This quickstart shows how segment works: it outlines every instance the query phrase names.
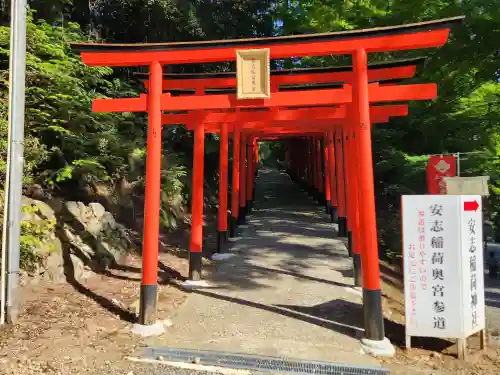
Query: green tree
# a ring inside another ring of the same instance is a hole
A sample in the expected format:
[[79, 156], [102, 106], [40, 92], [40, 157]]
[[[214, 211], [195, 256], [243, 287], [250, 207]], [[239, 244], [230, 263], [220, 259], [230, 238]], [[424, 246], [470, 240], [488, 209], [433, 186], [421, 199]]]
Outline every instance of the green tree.
[[[374, 128], [373, 136], [378, 224], [381, 243], [388, 253], [400, 253], [400, 241], [399, 204], [401, 194], [426, 193], [425, 176], [426, 154], [453, 152], [479, 152], [462, 164], [462, 175], [491, 175], [490, 188], [493, 194], [489, 201], [492, 215], [499, 224], [498, 174], [495, 169], [499, 161], [498, 127], [499, 111], [498, 80], [500, 67], [496, 42], [500, 37], [500, 9], [495, 2], [484, 0], [461, 1], [457, 0], [425, 0], [421, 1], [385, 0], [348, 1], [318, 0], [295, 1], [279, 0], [274, 15], [281, 34], [336, 31], [418, 22], [426, 20], [462, 15], [467, 16], [465, 24], [454, 29], [449, 41], [444, 47], [438, 49], [369, 55], [370, 61], [375, 61], [423, 55], [428, 56], [425, 66], [417, 75], [415, 81], [437, 83], [439, 96], [436, 100], [422, 103], [411, 103], [408, 116]], [[307, 58], [300, 61], [301, 66], [316, 66], [349, 63], [349, 57]]]

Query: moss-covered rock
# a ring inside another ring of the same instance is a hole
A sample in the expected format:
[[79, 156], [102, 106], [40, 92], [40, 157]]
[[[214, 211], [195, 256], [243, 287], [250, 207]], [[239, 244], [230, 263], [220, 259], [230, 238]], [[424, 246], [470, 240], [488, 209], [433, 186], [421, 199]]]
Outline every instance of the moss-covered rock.
[[114, 264], [118, 256], [131, 251], [132, 244], [125, 228], [116, 222], [112, 214], [106, 211], [102, 205], [98, 203], [86, 204], [72, 201], [62, 202], [57, 200], [39, 201], [34, 199], [23, 197], [23, 207], [21, 249], [21, 266], [23, 270], [22, 279], [24, 283], [37, 283], [41, 281], [59, 282], [69, 277], [77, 280], [86, 278], [93, 272], [102, 272]]

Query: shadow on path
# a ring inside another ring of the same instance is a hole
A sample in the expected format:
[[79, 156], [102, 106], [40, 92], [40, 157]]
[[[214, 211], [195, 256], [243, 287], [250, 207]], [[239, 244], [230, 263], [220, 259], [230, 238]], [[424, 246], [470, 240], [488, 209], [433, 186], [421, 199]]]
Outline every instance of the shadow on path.
[[[198, 290], [193, 292], [194, 293], [208, 297], [255, 308], [271, 312], [318, 326], [327, 328], [340, 333], [354, 338], [359, 337], [363, 331], [358, 327], [339, 322], [332, 321], [327, 319], [309, 314], [307, 312], [295, 311], [292, 306], [270, 305], [254, 302], [234, 297], [221, 295], [207, 291]], [[344, 303], [346, 301], [336, 300], [339, 305]]]

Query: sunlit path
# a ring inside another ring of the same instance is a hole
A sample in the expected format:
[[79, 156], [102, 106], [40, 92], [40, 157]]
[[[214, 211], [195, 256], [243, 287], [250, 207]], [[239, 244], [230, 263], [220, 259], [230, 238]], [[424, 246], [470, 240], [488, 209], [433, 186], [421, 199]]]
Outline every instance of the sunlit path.
[[360, 354], [359, 338], [362, 334], [362, 314], [361, 297], [351, 287], [353, 281], [350, 274], [352, 260], [348, 257], [345, 245], [339, 240], [334, 238], [334, 225], [329, 223], [323, 207], [319, 206], [284, 174], [274, 170], [260, 170], [257, 181], [255, 211], [248, 219], [247, 227], [242, 229], [231, 250], [238, 255], [221, 263], [213, 277], [209, 281], [212, 287], [194, 292], [173, 318], [174, 325], [163, 338], [154, 339], [155, 346], [168, 346], [237, 352], [328, 361], [353, 364], [377, 364], [376, 359]]

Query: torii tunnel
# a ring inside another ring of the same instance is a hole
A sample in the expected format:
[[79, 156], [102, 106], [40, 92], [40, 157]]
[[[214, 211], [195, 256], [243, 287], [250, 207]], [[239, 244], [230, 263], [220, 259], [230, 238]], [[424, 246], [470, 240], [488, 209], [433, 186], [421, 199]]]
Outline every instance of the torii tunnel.
[[[226, 242], [251, 209], [254, 198], [254, 186], [258, 165], [258, 141], [279, 140], [284, 143], [288, 173], [293, 181], [306, 185], [330, 215], [331, 221], [338, 222], [338, 236], [347, 237], [349, 253], [352, 257], [356, 285], [363, 288], [364, 325], [365, 335], [361, 342], [366, 345], [386, 345], [383, 316], [373, 174], [371, 127], [389, 121], [391, 117], [408, 115], [407, 102], [414, 100], [432, 100], [438, 95], [436, 83], [401, 84], [402, 80], [413, 77], [423, 58], [372, 64], [368, 64], [368, 54], [440, 47], [446, 43], [453, 25], [462, 22], [463, 16], [412, 24], [351, 31], [279, 37], [193, 42], [137, 44], [75, 43], [72, 47], [79, 52], [84, 63], [91, 66], [129, 67], [148, 66], [150, 70], [143, 82], [148, 93], [137, 98], [97, 99], [93, 101], [93, 112], [148, 112], [148, 125], [144, 226], [139, 324], [153, 325], [156, 321], [158, 271], [161, 151], [162, 126], [181, 124], [194, 131], [194, 151], [189, 278], [195, 284], [202, 276], [204, 149], [205, 132], [220, 133], [219, 205], [217, 252], [226, 250]], [[272, 71], [270, 77], [271, 98], [238, 100], [235, 94], [237, 82], [236, 73], [163, 74], [163, 65], [236, 61], [237, 50], [269, 48], [271, 59], [295, 58], [307, 56], [352, 55], [352, 66]], [[231, 202], [228, 202], [228, 137], [232, 137], [233, 153]]]

